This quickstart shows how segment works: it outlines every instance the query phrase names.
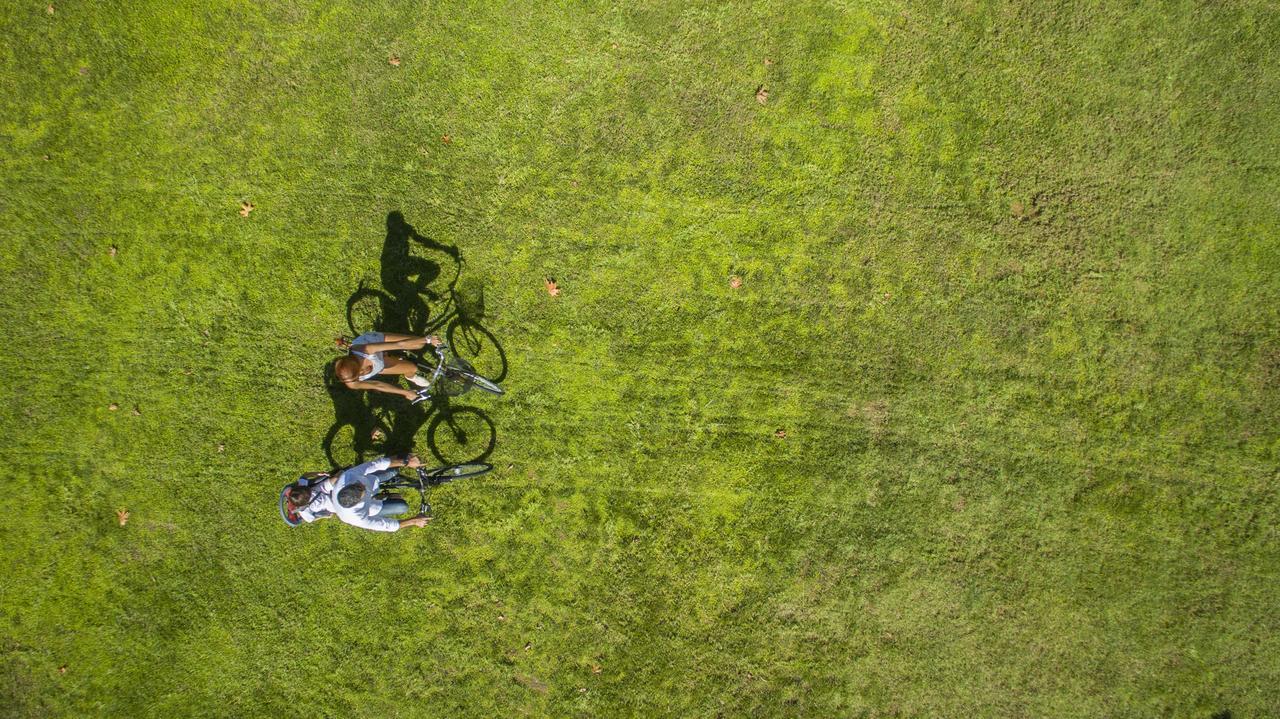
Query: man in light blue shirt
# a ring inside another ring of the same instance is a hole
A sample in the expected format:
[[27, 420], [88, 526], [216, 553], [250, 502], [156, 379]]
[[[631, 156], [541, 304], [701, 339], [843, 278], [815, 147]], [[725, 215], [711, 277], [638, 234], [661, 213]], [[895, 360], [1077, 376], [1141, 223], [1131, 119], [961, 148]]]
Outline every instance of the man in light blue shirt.
[[286, 498], [301, 521], [309, 522], [335, 515], [345, 523], [375, 531], [394, 532], [403, 527], [425, 527], [430, 517], [420, 516], [404, 519], [395, 519], [391, 516], [408, 512], [408, 504], [402, 499], [381, 499], [376, 496], [381, 482], [396, 476], [398, 468], [407, 466], [413, 468], [421, 466], [420, 460], [413, 454], [402, 458], [383, 457], [350, 468], [338, 474], [308, 485], [297, 483], [286, 490]]

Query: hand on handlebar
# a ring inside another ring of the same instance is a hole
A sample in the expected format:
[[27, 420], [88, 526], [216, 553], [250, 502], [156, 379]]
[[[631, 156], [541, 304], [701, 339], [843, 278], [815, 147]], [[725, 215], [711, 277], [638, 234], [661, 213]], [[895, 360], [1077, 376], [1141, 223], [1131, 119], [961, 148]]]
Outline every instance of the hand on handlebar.
[[431, 335], [424, 338], [426, 342], [434, 347], [440, 347], [444, 345], [444, 341], [440, 337], [436, 335]]
[[422, 463], [419, 457], [415, 454], [410, 454], [406, 456], [405, 463], [405, 467], [414, 468], [421, 467]]

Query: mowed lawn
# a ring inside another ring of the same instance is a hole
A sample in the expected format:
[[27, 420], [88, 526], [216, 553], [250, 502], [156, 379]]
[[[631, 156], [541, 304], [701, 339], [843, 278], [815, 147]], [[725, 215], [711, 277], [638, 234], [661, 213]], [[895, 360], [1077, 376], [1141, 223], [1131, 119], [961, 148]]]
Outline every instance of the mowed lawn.
[[[45, 0], [3, 3], [0, 45], [0, 401], [0, 712], [7, 716], [218, 717], [1261, 717], [1280, 711], [1280, 13], [1271, 1], [1111, 2], [390, 3]], [[486, 455], [495, 472], [436, 491], [432, 525], [387, 536], [329, 522], [289, 529], [276, 512], [277, 491], [297, 474], [412, 445], [432, 461]], [[508, 395], [467, 394], [425, 411], [394, 399], [372, 406], [325, 383], [350, 313], [353, 324], [446, 322]]]

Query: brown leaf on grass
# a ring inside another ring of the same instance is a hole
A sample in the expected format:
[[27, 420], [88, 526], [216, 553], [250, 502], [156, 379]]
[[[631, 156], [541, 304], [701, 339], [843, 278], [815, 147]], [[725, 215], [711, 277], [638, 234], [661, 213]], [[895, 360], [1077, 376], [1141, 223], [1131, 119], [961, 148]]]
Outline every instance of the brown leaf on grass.
[[52, 15], [55, 13], [55, 9], [54, 5], [50, 4], [46, 7], [46, 10], [47, 14]]
[[111, 245], [108, 250], [109, 257], [114, 257], [118, 254], [118, 249], [116, 245]]
[[769, 90], [762, 85], [755, 90], [755, 97], [758, 103], [764, 105], [768, 100], [769, 94]]
[[558, 297], [561, 291], [553, 277], [549, 277], [544, 279], [545, 288], [549, 295], [553, 297]]
[[116, 512], [117, 519], [119, 526], [125, 526], [129, 520], [130, 514], [129, 510], [123, 509], [117, 509]]
[[452, 143], [452, 139], [450, 135], [446, 134], [441, 136], [441, 142], [447, 145]]
[[742, 286], [743, 282], [740, 276], [735, 275], [730, 278], [729, 282], [729, 286], [733, 289], [738, 289]]
[[771, 66], [775, 63], [772, 59], [768, 58], [764, 58], [763, 63], [766, 66]]
[[502, 614], [498, 614], [496, 619], [500, 622], [504, 622], [506, 621], [506, 617]]
[[223, 443], [218, 443], [217, 448], [217, 452], [222, 453], [226, 452], [225, 451], [225, 444]]
[[134, 416], [141, 416], [141, 411], [139, 407], [135, 405], [131, 410], [131, 414]]
[[[65, 674], [67, 671], [67, 665], [63, 665], [59, 666], [57, 670], [59, 674]], [[52, 6], [50, 6], [50, 11], [52, 11]]]
[[239, 213], [241, 217], [248, 217], [250, 213], [256, 208], [251, 202], [247, 201], [241, 201], [240, 206]]
[[598, 664], [592, 664], [591, 670], [593, 674], [599, 675], [602, 671], [602, 667]]
[[384, 432], [378, 428], [374, 428], [371, 433], [370, 436], [373, 441], [381, 441], [385, 436]]
[[119, 409], [119, 405], [113, 402], [108, 405], [109, 412], [110, 411], [116, 411]]
[[388, 61], [391, 66], [398, 67], [401, 65], [401, 61], [398, 55], [393, 54], [389, 56]]
[[774, 433], [775, 438], [784, 439], [787, 437], [787, 431], [782, 428], [778, 428]]

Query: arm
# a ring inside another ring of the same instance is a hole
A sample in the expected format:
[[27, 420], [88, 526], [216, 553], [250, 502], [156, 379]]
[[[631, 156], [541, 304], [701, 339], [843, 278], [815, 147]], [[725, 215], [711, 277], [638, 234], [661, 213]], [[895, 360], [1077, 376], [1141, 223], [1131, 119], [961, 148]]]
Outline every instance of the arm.
[[415, 454], [396, 456], [384, 456], [350, 468], [346, 473], [352, 473], [352, 477], [362, 477], [371, 473], [393, 468], [397, 468], [407, 466], [412, 468], [421, 466], [421, 461]]
[[371, 343], [360, 346], [360, 351], [370, 353], [399, 350], [419, 350], [428, 344], [435, 345], [440, 344], [440, 339], [434, 335], [427, 337], [397, 334], [384, 334], [385, 342]]
[[[412, 468], [421, 467], [421, 460], [414, 454], [381, 458], [387, 461], [387, 466], [379, 469], [390, 468], [408, 467]], [[377, 462], [382, 460], [373, 460]]]
[[345, 386], [352, 389], [361, 390], [377, 391], [400, 396], [412, 400], [417, 397], [416, 393], [393, 384], [381, 381], [372, 380], [366, 381], [355, 380], [348, 382], [343, 382]]
[[397, 520], [385, 517], [348, 517], [340, 515], [348, 524], [373, 531], [390, 532], [395, 532], [402, 528], [409, 527], [425, 527], [430, 520], [430, 517], [420, 516]]

